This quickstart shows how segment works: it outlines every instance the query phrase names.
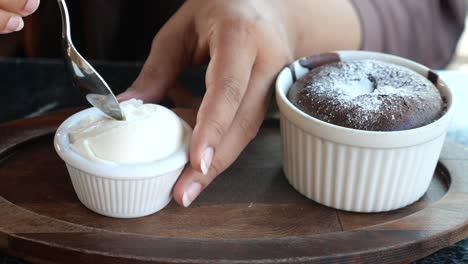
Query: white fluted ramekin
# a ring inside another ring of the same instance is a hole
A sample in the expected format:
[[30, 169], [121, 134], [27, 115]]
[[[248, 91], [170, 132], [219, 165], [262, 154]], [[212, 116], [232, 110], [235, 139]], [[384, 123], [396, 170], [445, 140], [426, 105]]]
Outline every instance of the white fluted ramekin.
[[[362, 212], [378, 212], [387, 211], [403, 207], [417, 201], [427, 190], [431, 181], [450, 122], [453, 116], [452, 95], [451, 91], [437, 75], [426, 67], [409, 60], [386, 54], [361, 51], [340, 51], [299, 59], [282, 70], [276, 80], [276, 100], [279, 108], [283, 151], [283, 167], [285, 175], [294, 188], [307, 197], [326, 206], [349, 211]], [[434, 122], [422, 127], [403, 131], [387, 132], [366, 131], [342, 127], [325, 122], [310, 116], [294, 106], [287, 98], [288, 91], [292, 84], [312, 69], [321, 65], [338, 61], [348, 61], [357, 59], [374, 59], [392, 63], [414, 70], [434, 83], [447, 102], [447, 110], [444, 115]]]
[[92, 161], [83, 157], [72, 149], [69, 143], [68, 131], [74, 124], [91, 115], [103, 115], [95, 108], [90, 108], [77, 113], [71, 116], [62, 123], [55, 134], [54, 145], [58, 154], [65, 162], [70, 175], [73, 186], [79, 199], [86, 207], [95, 212], [107, 216], [121, 218], [132, 218], [145, 216], [157, 212], [166, 206], [172, 200], [172, 189], [179, 176], [188, 160], [188, 151], [191, 133], [191, 128], [183, 120], [184, 132], [184, 138], [183, 143], [177, 151], [166, 158], [153, 162], [137, 164], [106, 164]]

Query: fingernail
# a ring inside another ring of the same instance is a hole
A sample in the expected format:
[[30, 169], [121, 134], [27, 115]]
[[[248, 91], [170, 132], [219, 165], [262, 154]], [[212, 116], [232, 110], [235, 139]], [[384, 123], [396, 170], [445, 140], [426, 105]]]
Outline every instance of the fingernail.
[[18, 16], [12, 16], [8, 21], [5, 30], [7, 32], [11, 32], [20, 31], [24, 26], [24, 22], [22, 18]]
[[204, 175], [207, 175], [209, 169], [213, 158], [214, 153], [214, 149], [212, 147], [208, 147], [203, 151], [200, 163], [200, 167], [201, 171]]
[[182, 199], [183, 206], [186, 207], [190, 206], [193, 201], [197, 198], [200, 193], [202, 189], [202, 187], [200, 183], [196, 182], [192, 182], [187, 188], [184, 193]]
[[116, 99], [119, 101], [125, 101], [135, 97], [135, 95], [132, 89], [133, 88], [130, 88], [120, 94], [116, 96]]
[[116, 96], [116, 99], [120, 102], [129, 100], [133, 97], [127, 92], [123, 92], [123, 93]]
[[36, 11], [39, 6], [40, 2], [40, 0], [28, 0], [23, 9], [24, 12], [28, 14], [30, 14]]
[[116, 98], [119, 102], [125, 100], [126, 98], [126, 97], [125, 93], [124, 93], [117, 95]]

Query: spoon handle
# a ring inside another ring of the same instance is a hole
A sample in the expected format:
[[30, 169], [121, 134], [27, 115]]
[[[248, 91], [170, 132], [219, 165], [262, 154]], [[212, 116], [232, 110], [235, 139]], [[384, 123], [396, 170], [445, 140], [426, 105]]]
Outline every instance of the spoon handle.
[[62, 23], [62, 38], [65, 40], [71, 41], [70, 26], [70, 21], [69, 17], [68, 10], [65, 0], [57, 0], [59, 5], [61, 15]]
[[109, 87], [102, 77], [98, 73], [79, 53], [72, 44], [70, 25], [70, 20], [67, 6], [65, 0], [57, 0], [60, 8], [62, 24], [62, 47], [66, 64], [72, 76], [72, 84], [82, 91], [89, 103], [96, 107], [109, 116], [118, 120], [124, 120], [124, 115], [117, 100]]

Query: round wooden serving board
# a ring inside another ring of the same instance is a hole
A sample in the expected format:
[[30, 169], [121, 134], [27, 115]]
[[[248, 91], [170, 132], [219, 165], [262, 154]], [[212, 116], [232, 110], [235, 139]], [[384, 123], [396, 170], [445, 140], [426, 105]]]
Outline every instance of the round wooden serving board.
[[138, 219], [114, 219], [95, 214], [82, 205], [75, 194], [64, 164], [54, 151], [52, 141], [54, 131], [62, 121], [76, 110], [70, 110], [32, 119], [21, 120], [0, 125], [0, 250], [35, 262], [48, 263], [239, 263], [308, 263], [312, 261], [323, 263], [334, 263], [339, 261], [384, 263], [407, 262], [420, 258], [468, 236], [468, 151], [452, 142], [447, 142], [429, 190], [417, 203], [403, 209], [379, 214], [364, 214], [345, 212], [325, 207], [303, 197], [289, 185], [282, 172], [280, 137], [277, 123], [268, 123], [263, 126], [258, 137], [250, 144], [234, 165], [213, 183], [190, 208], [183, 208], [173, 203], [158, 213]]

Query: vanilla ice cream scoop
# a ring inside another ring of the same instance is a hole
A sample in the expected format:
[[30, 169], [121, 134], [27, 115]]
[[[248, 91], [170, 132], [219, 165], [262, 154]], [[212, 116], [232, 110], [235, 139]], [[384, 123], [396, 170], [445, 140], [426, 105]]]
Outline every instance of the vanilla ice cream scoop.
[[125, 117], [125, 121], [118, 121], [104, 115], [94, 116], [90, 116], [82, 120], [70, 128], [69, 133], [69, 140], [73, 150], [90, 160], [123, 164], [145, 163], [162, 159], [177, 151], [183, 143], [184, 137], [184, 130], [182, 122], [177, 115], [168, 109], [162, 106], [153, 104], [144, 104], [139, 100], [133, 99], [120, 104]]

